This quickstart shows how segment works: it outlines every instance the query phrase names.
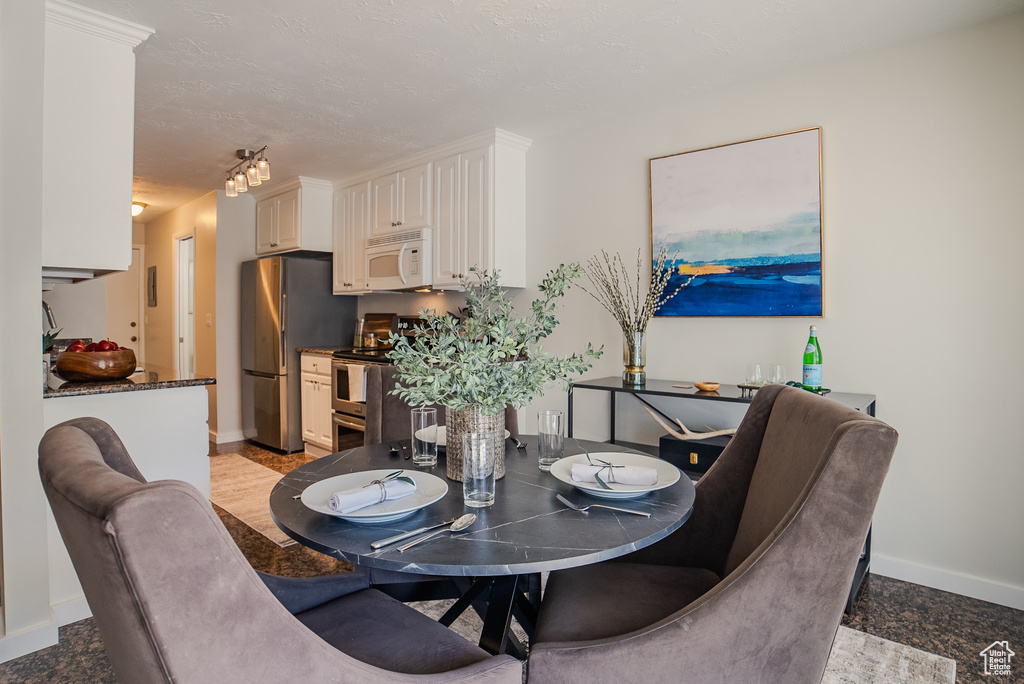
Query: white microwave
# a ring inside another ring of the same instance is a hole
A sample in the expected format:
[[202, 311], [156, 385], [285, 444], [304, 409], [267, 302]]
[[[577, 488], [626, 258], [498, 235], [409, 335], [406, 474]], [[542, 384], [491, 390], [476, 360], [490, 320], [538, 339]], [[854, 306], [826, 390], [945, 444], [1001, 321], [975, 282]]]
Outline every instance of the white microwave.
[[365, 258], [367, 285], [370, 290], [411, 290], [429, 287], [432, 283], [432, 268], [431, 229], [424, 228], [387, 235], [371, 237], [366, 240]]

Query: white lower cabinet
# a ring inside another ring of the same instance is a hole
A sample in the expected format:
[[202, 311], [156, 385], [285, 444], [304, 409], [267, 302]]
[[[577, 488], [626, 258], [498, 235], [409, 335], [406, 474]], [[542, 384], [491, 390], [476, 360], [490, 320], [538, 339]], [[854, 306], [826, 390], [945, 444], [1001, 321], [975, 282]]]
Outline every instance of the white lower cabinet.
[[319, 354], [301, 354], [301, 386], [302, 436], [305, 443], [329, 452], [333, 451], [332, 408], [331, 357]]

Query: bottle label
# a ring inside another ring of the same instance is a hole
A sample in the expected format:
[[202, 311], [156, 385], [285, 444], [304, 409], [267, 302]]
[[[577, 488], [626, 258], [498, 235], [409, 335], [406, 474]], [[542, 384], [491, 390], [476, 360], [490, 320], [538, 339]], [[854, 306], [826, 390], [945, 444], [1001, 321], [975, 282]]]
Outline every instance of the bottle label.
[[803, 386], [808, 387], [820, 387], [822, 383], [822, 364], [804, 364], [803, 369]]

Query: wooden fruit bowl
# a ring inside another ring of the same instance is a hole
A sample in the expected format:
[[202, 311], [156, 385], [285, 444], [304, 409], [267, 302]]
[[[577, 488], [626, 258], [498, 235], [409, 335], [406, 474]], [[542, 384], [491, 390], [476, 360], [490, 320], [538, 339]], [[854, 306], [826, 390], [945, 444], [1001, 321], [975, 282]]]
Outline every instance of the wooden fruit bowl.
[[102, 352], [62, 352], [57, 356], [56, 368], [58, 375], [65, 380], [77, 382], [91, 382], [123, 379], [133, 374], [136, 367], [136, 358], [133, 350], [117, 350]]

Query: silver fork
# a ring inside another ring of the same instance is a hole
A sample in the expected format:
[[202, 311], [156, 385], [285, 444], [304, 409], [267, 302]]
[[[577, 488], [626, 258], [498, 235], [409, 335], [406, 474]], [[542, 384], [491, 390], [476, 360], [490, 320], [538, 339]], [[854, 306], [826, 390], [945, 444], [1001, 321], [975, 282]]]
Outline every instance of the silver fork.
[[585, 513], [589, 508], [594, 507], [603, 508], [626, 513], [638, 515], [650, 518], [650, 513], [643, 512], [634, 510], [621, 508], [600, 504], [589, 504], [581, 506], [572, 502], [565, 498], [561, 494], [557, 494], [556, 498], [567, 507]]
[[519, 440], [515, 436], [510, 436], [510, 439], [519, 451], [526, 452], [526, 445]]

